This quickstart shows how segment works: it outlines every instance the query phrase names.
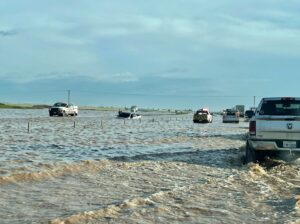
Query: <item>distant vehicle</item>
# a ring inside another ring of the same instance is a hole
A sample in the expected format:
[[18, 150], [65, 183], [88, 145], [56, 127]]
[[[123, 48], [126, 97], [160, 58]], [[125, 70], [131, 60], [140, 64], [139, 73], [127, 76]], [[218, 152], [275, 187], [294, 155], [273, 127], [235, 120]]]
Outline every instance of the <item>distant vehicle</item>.
[[141, 117], [142, 116], [136, 113], [138, 109], [138, 107], [136, 106], [132, 106], [130, 112], [124, 112], [120, 110], [119, 111], [117, 117], [117, 118], [126, 119], [140, 119]]
[[72, 103], [68, 104], [63, 102], [58, 102], [49, 108], [49, 116], [77, 116], [78, 114], [78, 106], [71, 104]]
[[271, 155], [286, 152], [293, 154], [300, 153], [300, 98], [288, 97], [276, 98], [263, 98], [260, 103], [255, 113], [255, 116], [252, 117], [249, 124], [249, 131], [246, 144], [246, 162], [254, 162], [263, 159], [265, 155]]
[[244, 117], [245, 115], [245, 106], [243, 105], [236, 105], [235, 108], [235, 110], [239, 112], [239, 117]]
[[244, 118], [245, 116], [245, 121], [248, 122], [255, 114], [255, 110], [247, 110], [245, 111], [245, 115]]
[[233, 109], [227, 109], [223, 111], [223, 115], [222, 120], [223, 123], [239, 123], [239, 112]]
[[209, 112], [208, 108], [203, 108], [198, 110], [197, 110], [193, 116], [193, 122], [196, 123], [212, 123], [213, 119], [213, 117], [211, 113]]
[[141, 117], [141, 115], [135, 113], [127, 112], [119, 111], [118, 116], [117, 114], [117, 118], [128, 119], [140, 119]]

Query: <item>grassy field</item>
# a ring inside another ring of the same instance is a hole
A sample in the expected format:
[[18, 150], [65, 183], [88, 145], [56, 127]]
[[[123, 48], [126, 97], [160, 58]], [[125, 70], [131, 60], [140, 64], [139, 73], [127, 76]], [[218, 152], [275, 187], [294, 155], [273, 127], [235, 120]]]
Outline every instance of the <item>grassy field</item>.
[[[40, 104], [18, 104], [4, 103], [0, 103], [0, 109], [46, 109], [50, 107], [52, 105]], [[148, 109], [140, 109], [139, 112], [154, 112], [158, 115], [162, 114], [163, 115], [169, 114], [170, 115], [181, 115], [188, 114], [192, 112], [191, 110], [172, 110]], [[117, 111], [121, 110], [126, 111], [131, 109], [129, 108], [119, 108], [115, 107], [97, 106], [79, 106], [79, 110], [87, 110], [106, 111]]]
[[[38, 104], [16, 104], [4, 103], [0, 103], [0, 109], [46, 109], [50, 107], [52, 105]], [[110, 111], [118, 111], [119, 109], [120, 108], [110, 107], [102, 107], [84, 106], [79, 106], [79, 109], [82, 110], [93, 110]]]
[[12, 104], [0, 103], [0, 109], [42, 109], [47, 108], [50, 106], [48, 105], [41, 105], [25, 104]]

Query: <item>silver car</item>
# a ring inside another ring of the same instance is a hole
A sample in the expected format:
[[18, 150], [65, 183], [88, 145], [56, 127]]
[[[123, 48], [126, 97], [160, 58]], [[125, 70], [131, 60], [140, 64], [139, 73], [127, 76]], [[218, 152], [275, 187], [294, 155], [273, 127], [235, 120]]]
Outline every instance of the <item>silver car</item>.
[[239, 112], [237, 110], [231, 109], [227, 109], [223, 111], [222, 122], [225, 123], [239, 123]]

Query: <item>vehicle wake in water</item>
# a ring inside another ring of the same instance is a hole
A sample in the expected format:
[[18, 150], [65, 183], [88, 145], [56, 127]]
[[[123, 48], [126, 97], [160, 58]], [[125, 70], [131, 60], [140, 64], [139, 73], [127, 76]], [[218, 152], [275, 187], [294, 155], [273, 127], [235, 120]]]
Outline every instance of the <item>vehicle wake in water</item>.
[[[122, 121], [114, 118], [115, 114], [110, 112], [82, 111], [80, 117], [48, 118], [46, 110], [9, 110], [10, 114], [1, 116], [0, 131], [1, 142], [0, 151], [0, 217], [1, 223], [215, 223], [300, 223], [300, 161], [287, 162], [243, 165], [245, 139], [248, 123], [230, 124], [222, 124], [221, 117], [215, 116], [212, 124], [193, 124], [192, 115], [164, 116], [148, 116], [139, 120]], [[28, 122], [30, 123], [30, 132], [26, 133]], [[3, 109], [0, 113], [6, 113]]]

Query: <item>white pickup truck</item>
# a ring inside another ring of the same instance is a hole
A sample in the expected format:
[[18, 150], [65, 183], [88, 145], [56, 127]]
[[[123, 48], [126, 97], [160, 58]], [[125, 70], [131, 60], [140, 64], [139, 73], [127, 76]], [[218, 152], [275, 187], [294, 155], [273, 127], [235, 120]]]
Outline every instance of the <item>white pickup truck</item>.
[[300, 153], [300, 98], [286, 97], [274, 97], [272, 98], [263, 98], [260, 103], [255, 112], [255, 115], [250, 119], [248, 136], [246, 144], [246, 162], [254, 162], [258, 160], [262, 160], [266, 155], [273, 155], [286, 152], [293, 154]]
[[74, 104], [69, 104], [61, 102], [58, 102], [53, 105], [53, 106], [49, 108], [49, 116], [77, 116], [78, 114], [78, 106], [72, 105]]

